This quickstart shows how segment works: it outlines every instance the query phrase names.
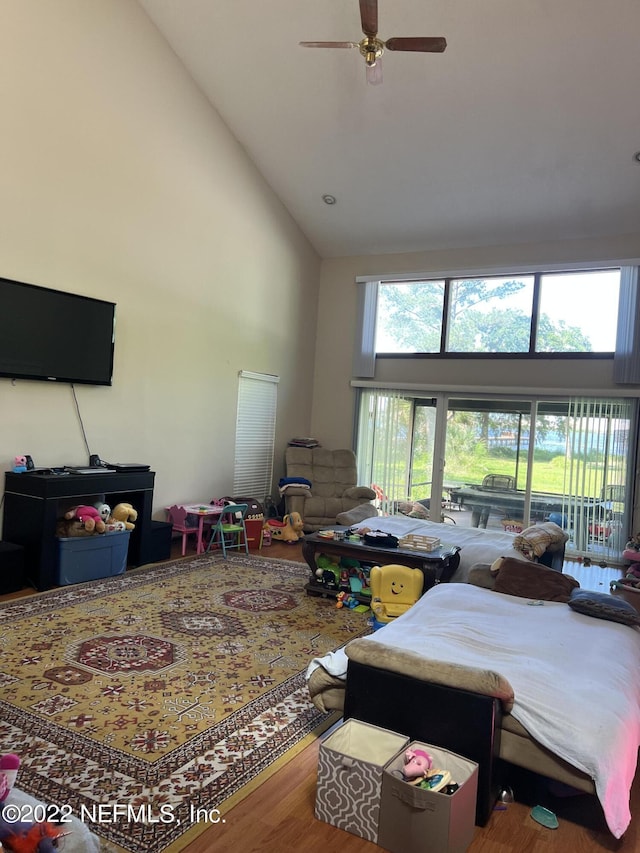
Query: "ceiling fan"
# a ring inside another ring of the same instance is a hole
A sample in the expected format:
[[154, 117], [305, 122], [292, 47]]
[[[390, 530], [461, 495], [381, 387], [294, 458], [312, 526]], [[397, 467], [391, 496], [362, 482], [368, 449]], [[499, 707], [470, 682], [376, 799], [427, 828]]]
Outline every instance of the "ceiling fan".
[[381, 58], [385, 50], [396, 51], [430, 52], [439, 53], [445, 50], [447, 44], [445, 37], [396, 37], [383, 41], [378, 38], [378, 0], [359, 0], [360, 13], [362, 29], [365, 37], [359, 42], [343, 41], [308, 41], [300, 42], [300, 46], [316, 48], [358, 48], [366, 63], [366, 71], [367, 81], [372, 84], [378, 84], [382, 82], [382, 73]]

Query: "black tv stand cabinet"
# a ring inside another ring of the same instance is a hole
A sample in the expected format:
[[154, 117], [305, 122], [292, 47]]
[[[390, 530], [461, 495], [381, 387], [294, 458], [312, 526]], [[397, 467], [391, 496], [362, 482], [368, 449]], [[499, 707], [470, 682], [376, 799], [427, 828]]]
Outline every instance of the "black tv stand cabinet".
[[2, 540], [23, 546], [26, 576], [38, 590], [45, 590], [55, 586], [57, 559], [56, 522], [66, 509], [75, 504], [90, 504], [102, 499], [112, 507], [121, 502], [131, 503], [139, 515], [131, 534], [128, 551], [128, 565], [136, 566], [151, 562], [151, 520], [155, 472], [147, 471], [58, 475], [49, 473], [5, 473], [5, 496]]

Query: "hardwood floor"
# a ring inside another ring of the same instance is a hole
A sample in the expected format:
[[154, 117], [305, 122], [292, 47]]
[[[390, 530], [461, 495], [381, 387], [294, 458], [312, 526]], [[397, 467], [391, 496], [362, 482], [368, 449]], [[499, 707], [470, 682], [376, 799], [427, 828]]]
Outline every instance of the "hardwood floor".
[[[224, 822], [208, 827], [198, 837], [179, 848], [185, 853], [263, 853], [360, 853], [373, 853], [381, 847], [314, 819], [314, 809], [317, 757], [320, 740], [316, 740], [233, 808], [223, 815]], [[534, 822], [530, 816], [530, 807], [516, 802], [501, 810], [494, 811], [485, 827], [476, 827], [470, 853], [507, 853], [525, 851], [529, 853], [547, 853], [554, 850], [563, 853], [593, 853], [597, 851], [614, 851], [618, 853], [634, 853], [640, 849], [640, 819], [636, 817], [622, 840], [616, 840], [606, 832], [586, 828], [561, 816], [558, 830], [549, 830]], [[261, 552], [266, 557], [302, 561], [300, 543], [292, 545], [275, 542]], [[636, 816], [640, 809], [640, 773], [632, 789], [631, 810]], [[0, 597], [0, 601], [34, 593], [32, 589]], [[177, 545], [172, 552], [172, 560], [181, 557]]]

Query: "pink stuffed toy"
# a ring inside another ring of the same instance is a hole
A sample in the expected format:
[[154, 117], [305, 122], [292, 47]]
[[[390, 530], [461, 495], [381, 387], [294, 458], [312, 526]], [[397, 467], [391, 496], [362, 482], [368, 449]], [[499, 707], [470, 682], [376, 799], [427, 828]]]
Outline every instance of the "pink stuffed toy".
[[427, 777], [428, 773], [432, 766], [432, 758], [426, 751], [419, 749], [413, 750], [409, 749], [405, 753], [404, 759], [405, 763], [402, 771], [406, 780], [419, 780]]
[[70, 509], [64, 516], [65, 520], [79, 519], [83, 524], [86, 531], [91, 532], [104, 533], [106, 528], [99, 511], [95, 507], [91, 506], [82, 505]]
[[18, 756], [14, 754], [5, 754], [0, 757], [0, 804], [4, 803], [14, 784], [20, 764], [20, 760]]

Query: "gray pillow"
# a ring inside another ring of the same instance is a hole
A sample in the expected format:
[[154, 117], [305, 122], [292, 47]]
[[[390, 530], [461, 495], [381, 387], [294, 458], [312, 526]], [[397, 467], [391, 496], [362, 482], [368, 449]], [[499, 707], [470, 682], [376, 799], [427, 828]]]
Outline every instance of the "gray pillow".
[[572, 592], [568, 605], [574, 611], [597, 618], [613, 621], [632, 626], [640, 626], [640, 613], [628, 602], [605, 593], [594, 592], [581, 589], [577, 589]]
[[343, 525], [349, 527], [367, 519], [379, 515], [376, 507], [369, 503], [358, 505], [350, 510], [339, 513], [336, 517], [336, 524]]

